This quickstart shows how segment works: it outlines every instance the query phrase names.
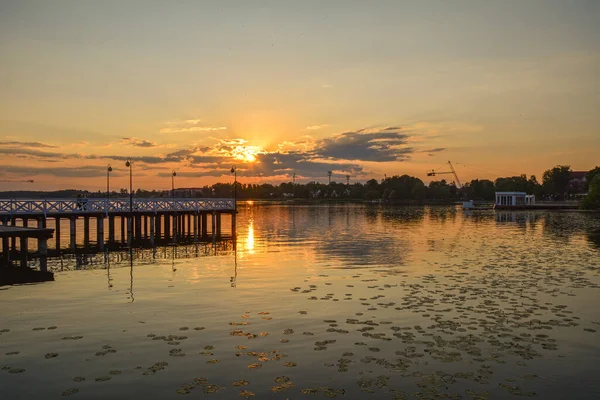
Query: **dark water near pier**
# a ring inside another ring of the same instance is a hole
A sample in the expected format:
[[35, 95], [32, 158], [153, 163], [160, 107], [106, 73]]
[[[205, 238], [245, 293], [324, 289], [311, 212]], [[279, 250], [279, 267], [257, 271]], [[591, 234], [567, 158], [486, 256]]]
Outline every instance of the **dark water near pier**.
[[302, 207], [249, 204], [240, 207], [237, 243], [229, 241], [73, 257], [48, 262], [56, 273], [56, 282], [0, 288], [0, 399], [55, 398], [137, 398], [158, 399], [194, 397], [231, 398], [338, 398], [491, 399], [529, 396], [541, 399], [599, 399], [600, 325], [600, 215], [571, 212], [465, 212], [451, 207], [389, 208], [354, 205]]

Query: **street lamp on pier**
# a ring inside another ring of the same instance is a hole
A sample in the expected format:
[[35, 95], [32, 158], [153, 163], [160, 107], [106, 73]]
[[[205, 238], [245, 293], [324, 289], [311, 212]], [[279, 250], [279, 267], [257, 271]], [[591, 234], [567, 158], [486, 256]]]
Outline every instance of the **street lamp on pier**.
[[172, 173], [171, 178], [172, 176], [172, 196], [173, 200], [175, 198], [174, 185], [174, 177], [177, 175], [175, 170], [173, 170]]
[[230, 172], [234, 174], [234, 209], [237, 213], [237, 170], [235, 166], [232, 166]]
[[108, 164], [107, 169], [107, 200], [110, 199], [110, 172], [112, 172], [112, 168], [110, 164]]
[[132, 162], [130, 158], [128, 158], [125, 164], [125, 166], [129, 168], [129, 175], [130, 179], [129, 182], [129, 188], [130, 206], [130, 214], [133, 210], [133, 201], [132, 182]]

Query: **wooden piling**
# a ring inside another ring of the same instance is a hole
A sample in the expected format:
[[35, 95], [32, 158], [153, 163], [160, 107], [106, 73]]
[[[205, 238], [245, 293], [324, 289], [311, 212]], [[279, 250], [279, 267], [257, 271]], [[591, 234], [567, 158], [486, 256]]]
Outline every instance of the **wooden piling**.
[[55, 220], [55, 234], [56, 250], [60, 250], [61, 246], [60, 239], [60, 217], [56, 217]]
[[114, 222], [115, 217], [113, 216], [109, 216], [108, 219], [109, 219], [108, 224], [108, 231], [109, 229], [108, 235], [108, 239], [109, 243], [113, 243], [115, 240], [115, 226]]
[[97, 244], [99, 250], [102, 251], [104, 250], [104, 217], [99, 215], [96, 219], [97, 223], [97, 236], [96, 240]]
[[70, 246], [72, 251], [75, 252], [76, 248], [76, 223], [77, 217], [71, 217], [70, 220]]
[[85, 217], [84, 215], [84, 247], [85, 249], [89, 249], [90, 234], [90, 226], [89, 228], [90, 217], [86, 215]]

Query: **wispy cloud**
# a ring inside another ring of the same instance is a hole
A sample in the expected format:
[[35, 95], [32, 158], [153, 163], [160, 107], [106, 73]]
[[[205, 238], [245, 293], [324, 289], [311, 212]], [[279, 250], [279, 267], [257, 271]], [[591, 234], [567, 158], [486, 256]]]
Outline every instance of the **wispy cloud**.
[[166, 128], [160, 129], [160, 133], [182, 133], [193, 132], [197, 132], [218, 131], [225, 130], [228, 128], [221, 126], [196, 126], [192, 127], [188, 127]]
[[47, 144], [39, 142], [30, 142], [10, 141], [0, 141], [0, 146], [5, 147], [18, 147], [39, 148], [57, 148], [57, 146]]
[[152, 147], [156, 147], [157, 145], [155, 142], [151, 142], [147, 140], [134, 137], [125, 137], [121, 139], [121, 144], [133, 146], [138, 147], [148, 148]]
[[330, 126], [329, 124], [322, 124], [318, 125], [314, 125], [308, 126], [304, 129], [307, 130], [311, 131], [323, 129]]
[[188, 120], [172, 121], [167, 121], [166, 123], [167, 127], [160, 129], [160, 133], [180, 133], [199, 132], [221, 131], [228, 129], [223, 126], [213, 126], [205, 124], [202, 119], [186, 119]]

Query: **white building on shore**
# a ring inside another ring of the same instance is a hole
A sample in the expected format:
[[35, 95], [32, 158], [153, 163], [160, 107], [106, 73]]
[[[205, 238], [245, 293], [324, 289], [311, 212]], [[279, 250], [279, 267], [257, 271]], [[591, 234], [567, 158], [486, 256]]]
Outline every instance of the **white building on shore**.
[[529, 195], [525, 192], [495, 192], [495, 205], [498, 207], [517, 207], [530, 206], [535, 205], [535, 195]]

